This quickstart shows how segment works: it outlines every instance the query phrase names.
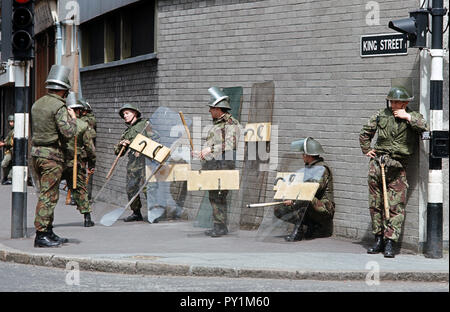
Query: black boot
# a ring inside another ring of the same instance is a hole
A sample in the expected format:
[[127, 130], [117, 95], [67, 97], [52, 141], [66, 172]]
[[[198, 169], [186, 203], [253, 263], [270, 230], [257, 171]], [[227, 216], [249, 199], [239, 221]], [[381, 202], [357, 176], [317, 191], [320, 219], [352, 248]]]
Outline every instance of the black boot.
[[213, 229], [212, 229], [205, 231], [205, 235], [213, 237], [218, 237], [229, 234], [228, 233], [228, 230], [225, 224], [214, 223]]
[[55, 234], [53, 231], [52, 227], [51, 226], [48, 230], [48, 233], [51, 240], [58, 242], [62, 243], [60, 244], [68, 243], [69, 240], [66, 238], [62, 238]]
[[52, 240], [50, 236], [49, 232], [41, 232], [37, 231], [34, 243], [34, 247], [47, 247], [45, 248], [57, 247], [61, 245], [62, 243], [58, 241]]
[[302, 240], [303, 236], [302, 225], [302, 223], [296, 223], [294, 226], [294, 228], [291, 234], [287, 235], [285, 238], [286, 241], [290, 242]]
[[368, 254], [376, 254], [384, 251], [385, 247], [384, 246], [383, 236], [381, 235], [375, 235], [375, 244], [370, 248], [367, 251]]
[[95, 224], [91, 219], [91, 217], [90, 213], [85, 213], [84, 216], [84, 227], [91, 227], [95, 225]]
[[394, 248], [394, 241], [390, 240], [392, 239], [387, 239], [386, 241], [384, 253], [384, 257], [387, 258], [393, 258], [395, 257]]
[[143, 218], [140, 212], [140, 211], [136, 212], [133, 212], [132, 215], [131, 215], [124, 219], [124, 222], [141, 221], [143, 221]]

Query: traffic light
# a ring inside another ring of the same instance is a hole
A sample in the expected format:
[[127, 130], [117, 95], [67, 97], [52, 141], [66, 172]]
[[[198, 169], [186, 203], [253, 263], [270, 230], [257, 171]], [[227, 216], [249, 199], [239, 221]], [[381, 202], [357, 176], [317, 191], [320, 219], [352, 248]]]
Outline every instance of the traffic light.
[[11, 40], [12, 44], [12, 51], [13, 59], [18, 60], [25, 60], [32, 59], [34, 55], [33, 51], [34, 45], [34, 0], [13, 0], [12, 5], [13, 5], [12, 12], [12, 36]]
[[397, 31], [401, 33], [407, 34], [409, 42], [409, 47], [416, 48], [422, 48], [426, 47], [426, 36], [428, 24], [428, 10], [422, 9], [418, 9], [420, 10], [411, 11], [409, 18], [391, 21], [389, 22], [388, 27]]

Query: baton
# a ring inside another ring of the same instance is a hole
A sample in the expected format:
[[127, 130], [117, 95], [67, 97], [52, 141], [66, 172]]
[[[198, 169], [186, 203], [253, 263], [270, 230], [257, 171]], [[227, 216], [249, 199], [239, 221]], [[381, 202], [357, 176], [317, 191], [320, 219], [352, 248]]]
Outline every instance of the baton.
[[246, 207], [249, 208], [255, 208], [264, 207], [275, 206], [284, 204], [284, 202], [268, 202], [270, 203], [265, 203], [251, 204], [247, 204]]
[[385, 216], [386, 220], [389, 220], [390, 216], [389, 209], [388, 197], [387, 192], [386, 182], [385, 173], [385, 157], [384, 155], [380, 157], [380, 163], [382, 178], [383, 196], [384, 202], [384, 206]]
[[110, 179], [109, 178], [114, 170], [120, 157], [121, 157], [122, 153], [125, 148], [125, 145], [122, 145], [122, 147], [116, 158], [113, 163], [112, 166], [109, 171], [106, 177], [106, 179]]
[[184, 116], [182, 112], [183, 111], [179, 111], [179, 114], [183, 124], [185, 128], [186, 134], [187, 132], [187, 137], [188, 137], [191, 148], [191, 150], [194, 150], [194, 148], [193, 144], [189, 130], [189, 129], [184, 118]]

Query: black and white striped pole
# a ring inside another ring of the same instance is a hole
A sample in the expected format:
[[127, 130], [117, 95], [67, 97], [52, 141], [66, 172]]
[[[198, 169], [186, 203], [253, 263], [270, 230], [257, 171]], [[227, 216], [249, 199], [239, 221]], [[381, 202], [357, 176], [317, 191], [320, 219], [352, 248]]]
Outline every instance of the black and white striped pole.
[[15, 117], [14, 146], [14, 153], [12, 173], [12, 203], [11, 226], [11, 238], [21, 238], [26, 237], [27, 221], [27, 192], [28, 170], [27, 158], [28, 150], [28, 140], [29, 118], [28, 108], [30, 103], [29, 86], [30, 61], [16, 61], [14, 65], [15, 87]]
[[430, 12], [432, 19], [432, 40], [430, 53], [431, 57], [430, 99], [430, 128], [431, 136], [429, 160], [428, 192], [427, 215], [427, 240], [425, 246], [425, 256], [429, 258], [442, 258], [443, 240], [443, 185], [442, 162], [442, 157], [448, 157], [448, 131], [443, 131], [443, 61], [444, 57], [443, 42], [443, 17], [446, 13], [446, 9], [443, 9], [443, 0], [433, 0]]

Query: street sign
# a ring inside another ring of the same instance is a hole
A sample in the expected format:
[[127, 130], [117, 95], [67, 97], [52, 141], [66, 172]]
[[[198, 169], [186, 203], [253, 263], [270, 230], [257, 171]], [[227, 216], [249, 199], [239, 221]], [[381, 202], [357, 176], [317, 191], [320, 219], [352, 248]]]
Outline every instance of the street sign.
[[361, 57], [388, 56], [393, 55], [407, 55], [407, 34], [379, 34], [377, 35], [371, 35], [361, 36], [360, 53]]

